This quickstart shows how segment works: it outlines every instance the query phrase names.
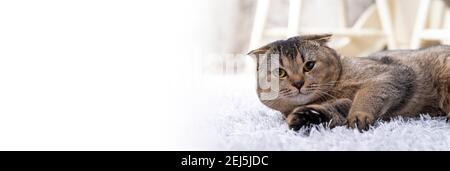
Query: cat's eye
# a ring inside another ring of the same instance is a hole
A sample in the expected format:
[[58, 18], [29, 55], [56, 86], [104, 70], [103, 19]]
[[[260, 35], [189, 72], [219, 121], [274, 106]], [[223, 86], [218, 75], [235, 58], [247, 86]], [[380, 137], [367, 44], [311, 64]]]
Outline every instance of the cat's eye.
[[285, 78], [287, 75], [286, 71], [284, 69], [278, 68], [279, 69], [275, 69], [272, 73], [273, 75], [279, 78]]
[[305, 63], [304, 68], [304, 72], [308, 72], [312, 70], [314, 68], [315, 64], [315, 62], [313, 61], [309, 61]]

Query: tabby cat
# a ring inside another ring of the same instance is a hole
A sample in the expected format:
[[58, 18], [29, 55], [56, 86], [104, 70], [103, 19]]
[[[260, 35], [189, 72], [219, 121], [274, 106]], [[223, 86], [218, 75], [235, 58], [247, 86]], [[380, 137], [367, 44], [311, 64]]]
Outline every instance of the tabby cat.
[[412, 117], [422, 114], [429, 114], [433, 116], [450, 116], [450, 46], [438, 46], [416, 50], [401, 50], [380, 52], [366, 57], [347, 57], [339, 55], [336, 51], [326, 45], [332, 35], [309, 35], [294, 37], [284, 40], [276, 41], [250, 52], [249, 55], [254, 56], [257, 61], [267, 61], [274, 55], [278, 57], [279, 67], [268, 70], [264, 70], [257, 64], [257, 79], [270, 80], [269, 75], [275, 75], [279, 82], [279, 90], [276, 98], [270, 99], [261, 98], [261, 94], [270, 90], [261, 87], [258, 82], [257, 91], [262, 103], [271, 108], [279, 111], [284, 115], [289, 126], [295, 130], [315, 124], [325, 123], [331, 127], [344, 125], [361, 130], [367, 130], [378, 119], [386, 120], [396, 116]]

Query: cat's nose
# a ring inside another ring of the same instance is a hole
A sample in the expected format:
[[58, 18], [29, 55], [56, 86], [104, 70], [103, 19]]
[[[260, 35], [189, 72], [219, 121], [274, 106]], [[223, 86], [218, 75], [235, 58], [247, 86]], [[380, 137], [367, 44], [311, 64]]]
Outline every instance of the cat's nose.
[[304, 84], [304, 81], [302, 80], [298, 80], [300, 81], [295, 81], [293, 82], [293, 86], [297, 88], [299, 91]]

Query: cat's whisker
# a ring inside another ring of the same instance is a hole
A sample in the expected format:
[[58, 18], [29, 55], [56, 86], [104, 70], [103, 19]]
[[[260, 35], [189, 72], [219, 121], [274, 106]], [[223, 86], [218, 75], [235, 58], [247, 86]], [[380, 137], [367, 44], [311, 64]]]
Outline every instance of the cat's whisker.
[[308, 87], [306, 88], [313, 89], [318, 89], [324, 91], [335, 93], [340, 93], [340, 90], [338, 90], [331, 88], [331, 85], [327, 86], [329, 85], [321, 86], [314, 86], [316, 85], [312, 86], [309, 85], [305, 87]]
[[319, 92], [314, 93], [318, 95], [318, 99], [321, 101], [326, 101], [327, 99], [324, 95]]
[[336, 97], [328, 93], [321, 91], [317, 91], [320, 93], [329, 97], [333, 98], [334, 99], [338, 99]]
[[336, 97], [325, 91], [329, 90], [327, 91], [333, 91], [330, 89], [314, 88], [310, 88], [306, 91], [316, 91], [318, 93], [322, 96], [324, 95], [334, 99], [338, 99]]

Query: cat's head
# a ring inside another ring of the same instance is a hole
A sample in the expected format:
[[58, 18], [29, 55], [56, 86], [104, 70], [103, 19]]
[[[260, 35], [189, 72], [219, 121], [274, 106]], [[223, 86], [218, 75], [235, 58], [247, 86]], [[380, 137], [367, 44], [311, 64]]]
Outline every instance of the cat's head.
[[[260, 98], [263, 103], [270, 107], [283, 112], [288, 110], [294, 106], [309, 104], [322, 98], [329, 98], [329, 92], [338, 79], [341, 71], [340, 56], [332, 49], [326, 46], [326, 44], [332, 35], [309, 35], [293, 37], [286, 40], [282, 40], [276, 41], [252, 51], [248, 54], [256, 58], [257, 64], [258, 87], [257, 91]], [[278, 91], [275, 97], [271, 99], [266, 99], [262, 98], [262, 93], [268, 93], [274, 90], [260, 85], [265, 81], [270, 81], [275, 78], [280, 88], [275, 90]], [[272, 60], [276, 59], [278, 66]]]

